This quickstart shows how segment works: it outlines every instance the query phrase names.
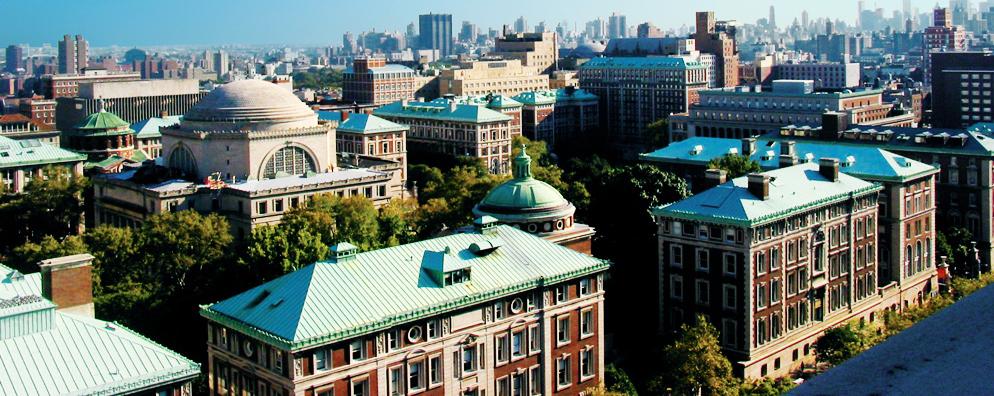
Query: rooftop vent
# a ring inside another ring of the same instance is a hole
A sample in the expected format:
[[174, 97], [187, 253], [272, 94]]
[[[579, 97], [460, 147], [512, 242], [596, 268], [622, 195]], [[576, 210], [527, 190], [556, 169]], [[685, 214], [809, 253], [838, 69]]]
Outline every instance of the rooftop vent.
[[476, 230], [482, 233], [487, 233], [492, 231], [499, 223], [498, 219], [491, 216], [483, 216], [474, 220], [473, 225]]
[[341, 242], [334, 245], [329, 248], [331, 254], [330, 261], [335, 263], [348, 261], [354, 259], [358, 251], [358, 247], [347, 242]]
[[693, 155], [699, 155], [703, 150], [703, 146], [701, 145], [696, 145], [690, 150], [690, 154]]
[[469, 250], [473, 253], [478, 256], [484, 256], [489, 254], [495, 251], [503, 245], [503, 241], [499, 238], [495, 237], [478, 242], [474, 242], [469, 246]]

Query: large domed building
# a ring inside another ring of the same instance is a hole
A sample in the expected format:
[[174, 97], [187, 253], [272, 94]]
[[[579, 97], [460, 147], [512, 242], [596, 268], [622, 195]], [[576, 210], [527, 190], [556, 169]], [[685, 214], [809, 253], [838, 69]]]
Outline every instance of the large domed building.
[[575, 206], [563, 197], [561, 193], [549, 184], [532, 177], [531, 170], [531, 159], [527, 154], [523, 145], [519, 155], [513, 159], [513, 178], [494, 188], [473, 210], [474, 217], [481, 218], [488, 216], [494, 218], [497, 222], [513, 226], [569, 248], [589, 254], [591, 250], [591, 240], [594, 233], [594, 228], [575, 222]]
[[257, 226], [278, 223], [286, 212], [302, 204], [314, 194], [330, 193], [342, 196], [363, 195], [379, 205], [404, 194], [403, 177], [405, 163], [375, 158], [354, 159], [340, 167], [336, 156], [336, 122], [319, 120], [317, 114], [286, 89], [267, 81], [245, 80], [226, 84], [209, 93], [176, 124], [159, 128], [162, 138], [162, 153], [157, 167], [148, 167], [95, 181], [96, 224], [132, 225], [142, 222], [149, 214], [193, 208], [202, 212], [218, 212], [226, 215], [236, 236], [244, 236]]

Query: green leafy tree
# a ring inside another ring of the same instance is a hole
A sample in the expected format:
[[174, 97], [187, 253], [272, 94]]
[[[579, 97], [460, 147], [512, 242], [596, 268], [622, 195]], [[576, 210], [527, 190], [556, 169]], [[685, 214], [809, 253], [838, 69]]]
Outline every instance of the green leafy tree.
[[732, 374], [732, 365], [722, 353], [719, 345], [717, 329], [707, 321], [704, 316], [698, 316], [694, 324], [683, 324], [679, 337], [671, 344], [664, 348], [663, 355], [665, 366], [669, 369], [650, 384], [650, 390], [655, 394], [664, 394], [669, 393], [689, 395], [695, 394], [718, 395], [735, 394], [737, 381]]
[[310, 227], [299, 227], [290, 225], [280, 224], [259, 227], [253, 230], [246, 242], [246, 249], [243, 260], [246, 266], [259, 275], [259, 281], [263, 282], [300, 268], [325, 258], [328, 249], [319, 236], [311, 232]]
[[136, 267], [141, 261], [143, 256], [138, 235], [133, 229], [113, 227], [104, 225], [87, 230], [83, 237], [88, 251], [94, 256], [94, 295], [100, 295], [104, 285], [111, 286], [133, 282], [133, 277]]
[[837, 365], [855, 356], [874, 344], [875, 340], [868, 336], [865, 325], [851, 322], [844, 325], [827, 330], [817, 341], [815, 346], [817, 359], [818, 361], [827, 363], [833, 365]]
[[604, 383], [607, 391], [622, 395], [637, 396], [637, 391], [635, 386], [625, 371], [613, 363], [608, 363], [605, 367], [605, 376]]
[[18, 247], [14, 248], [7, 264], [23, 273], [28, 273], [37, 272], [39, 269], [37, 264], [41, 261], [53, 258], [70, 255], [85, 253], [87, 252], [87, 248], [82, 238], [78, 236], [69, 236], [60, 241], [49, 235], [44, 235], [38, 243], [29, 242]]
[[9, 198], [0, 207], [0, 243], [8, 249], [26, 242], [39, 242], [46, 235], [60, 240], [70, 235], [76, 235], [80, 233], [84, 209], [83, 192], [89, 182], [85, 177], [72, 175], [71, 171], [64, 167], [49, 166], [44, 168], [29, 180], [22, 193]]
[[735, 154], [728, 154], [712, 160], [706, 165], [710, 169], [718, 169], [725, 170], [729, 179], [740, 177], [748, 174], [762, 171], [760, 164], [746, 156]]
[[209, 275], [218, 274], [219, 267], [215, 264], [230, 256], [233, 239], [226, 219], [217, 214], [203, 215], [191, 210], [168, 212], [149, 217], [142, 227], [142, 250], [146, 256], [143, 283], [153, 283], [158, 285], [158, 289], [166, 295], [182, 291], [187, 293], [191, 288], [211, 287], [207, 280], [222, 281]]
[[668, 125], [668, 118], [664, 118], [648, 124], [647, 128], [647, 132], [651, 146], [651, 147], [656, 148], [664, 147], [669, 144]]
[[420, 220], [419, 215], [419, 207], [417, 201], [411, 198], [403, 199], [397, 199], [392, 200], [380, 208], [378, 217], [380, 237], [379, 238], [382, 246], [394, 246], [407, 243], [414, 242], [417, 238]]
[[792, 389], [796, 386], [792, 380], [788, 377], [783, 377], [779, 378], [765, 378], [757, 380], [751, 380], [743, 381], [738, 390], [738, 394], [744, 396], [778, 396], [787, 394]]
[[946, 256], [950, 271], [954, 277], [976, 277], [977, 268], [976, 263], [976, 259], [971, 242], [974, 238], [971, 232], [965, 228], [957, 227], [938, 231], [936, 239], [936, 249], [940, 256]]

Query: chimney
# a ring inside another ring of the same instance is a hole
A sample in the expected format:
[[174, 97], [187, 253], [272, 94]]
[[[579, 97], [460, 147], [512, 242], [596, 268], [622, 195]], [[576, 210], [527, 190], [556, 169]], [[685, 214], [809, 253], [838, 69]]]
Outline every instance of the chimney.
[[740, 151], [742, 156], [748, 157], [756, 152], [756, 139], [751, 137], [747, 138], [743, 138], [741, 142], [741, 149]]
[[169, 112], [167, 110], [163, 110], [161, 111], [160, 112], [160, 118], [164, 118], [169, 116]]
[[457, 101], [454, 99], [450, 99], [449, 104], [449, 111], [451, 112], [455, 112], [457, 109], [457, 105], [458, 107]]
[[819, 173], [824, 177], [830, 181], [835, 182], [839, 180], [839, 160], [834, 158], [821, 158], [819, 161]]
[[841, 112], [830, 112], [832, 111], [823, 113], [822, 118], [822, 131], [825, 132], [825, 137], [837, 137], [839, 133], [843, 132], [848, 129], [848, 114]]
[[748, 174], [748, 189], [751, 194], [762, 200], [767, 200], [769, 197], [769, 183], [770, 179], [768, 175], [756, 173]]
[[786, 167], [792, 166], [797, 164], [798, 160], [796, 153], [796, 143], [793, 141], [781, 141], [781, 151], [779, 159], [779, 167], [783, 168]]
[[73, 314], [94, 318], [94, 310], [92, 290], [92, 262], [95, 258], [89, 254], [79, 254], [46, 260], [39, 262], [41, 277], [41, 286], [42, 296], [56, 305], [58, 309]]
[[705, 173], [706, 188], [711, 188], [723, 184], [727, 181], [727, 173], [725, 170], [717, 169], [707, 169]]
[[342, 111], [341, 113], [340, 111], [341, 117], [341, 122], [344, 122], [349, 119], [350, 115], [350, 113], [346, 111]]

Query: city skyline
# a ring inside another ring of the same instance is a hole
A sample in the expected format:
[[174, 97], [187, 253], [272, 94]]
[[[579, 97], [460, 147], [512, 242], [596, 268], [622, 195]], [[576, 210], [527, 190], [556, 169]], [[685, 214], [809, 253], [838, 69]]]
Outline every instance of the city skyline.
[[[53, 44], [65, 33], [82, 34], [96, 47], [117, 46], [190, 45], [195, 46], [280, 44], [307, 46], [340, 45], [343, 32], [380, 31], [403, 31], [408, 23], [416, 23], [418, 15], [432, 12], [452, 14], [454, 25], [467, 20], [483, 28], [497, 28], [504, 24], [512, 25], [522, 12], [519, 6], [508, 6], [497, 9], [484, 9], [475, 4], [446, 0], [437, 1], [429, 8], [420, 4], [386, 0], [391, 6], [382, 8], [380, 17], [371, 20], [341, 16], [340, 5], [316, 0], [303, 0], [290, 3], [286, 12], [260, 13], [255, 11], [270, 5], [259, 0], [198, 2], [179, 0], [175, 9], [197, 9], [201, 12], [168, 15], [154, 23], [140, 15], [154, 15], [161, 10], [154, 3], [101, 1], [94, 3], [59, 2], [56, 12], [46, 14], [49, 23], [39, 26], [33, 25], [30, 18], [15, 18], [10, 21], [8, 42], [40, 46], [46, 43]], [[574, 3], [567, 9], [554, 2], [534, 3], [517, 0], [507, 0], [511, 3], [529, 7], [529, 23], [533, 26], [543, 21], [551, 29], [564, 19], [582, 29], [583, 22], [599, 17], [606, 18], [613, 12], [628, 15], [630, 27], [648, 21], [666, 30], [692, 26], [694, 11], [698, 9], [715, 9], [719, 17], [749, 23], [768, 16], [770, 5], [776, 7], [778, 27], [787, 26], [805, 10], [810, 14], [852, 22], [856, 20], [857, 0], [844, 0], [850, 7], [842, 7], [835, 3], [813, 3], [782, 0], [743, 4], [728, 0], [711, 0], [692, 5], [680, 5], [676, 11], [671, 4], [647, 4], [634, 0], [619, 0], [608, 4], [583, 1], [583, 7]], [[872, 5], [886, 10], [885, 16], [904, 7], [903, 0], [882, 0]], [[30, 13], [31, 4], [16, 3], [6, 6], [11, 15], [25, 15]], [[915, 0], [910, 3], [922, 12], [932, 8], [936, 3], [923, 0]], [[257, 29], [266, 25], [282, 27], [278, 30]], [[109, 19], [114, 23], [96, 24], [93, 20]]]

